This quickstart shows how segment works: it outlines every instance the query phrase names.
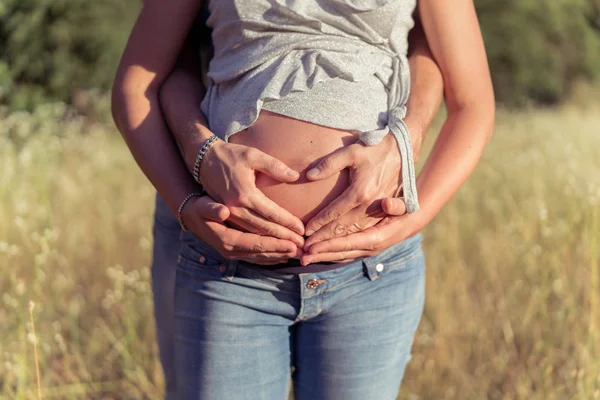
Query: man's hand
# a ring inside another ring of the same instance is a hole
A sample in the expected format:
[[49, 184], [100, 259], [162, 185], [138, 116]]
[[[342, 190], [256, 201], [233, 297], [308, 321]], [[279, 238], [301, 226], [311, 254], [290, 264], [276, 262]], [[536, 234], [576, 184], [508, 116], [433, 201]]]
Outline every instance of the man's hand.
[[303, 238], [304, 226], [301, 220], [265, 196], [256, 186], [255, 180], [257, 171], [263, 173], [279, 181], [288, 183], [296, 181], [299, 177], [299, 173], [291, 169], [280, 161], [254, 148], [241, 145], [217, 141], [211, 147], [206, 154], [200, 169], [200, 179], [209, 195], [229, 208], [230, 215], [228, 221], [246, 231], [262, 235], [270, 236], [288, 240], [300, 247], [305, 243]]
[[285, 262], [291, 258], [299, 258], [303, 252], [291, 241], [250, 233], [246, 233], [227, 227], [224, 223], [231, 215], [229, 209], [222, 204], [214, 202], [209, 196], [198, 198], [193, 198], [187, 203], [182, 212], [182, 216], [187, 228], [215, 249], [226, 258], [245, 261], [251, 263], [265, 265], [271, 265]]

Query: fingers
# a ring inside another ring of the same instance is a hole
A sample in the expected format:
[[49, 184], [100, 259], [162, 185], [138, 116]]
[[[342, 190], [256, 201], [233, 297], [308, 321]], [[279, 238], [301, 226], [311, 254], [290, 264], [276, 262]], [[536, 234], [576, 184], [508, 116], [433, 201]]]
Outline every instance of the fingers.
[[384, 249], [387, 245], [385, 240], [379, 229], [373, 227], [358, 233], [321, 242], [316, 243], [310, 247], [308, 254], [313, 255], [321, 253], [336, 253], [343, 252], [345, 253], [357, 250], [370, 252], [374, 254]]
[[307, 178], [312, 181], [325, 179], [330, 177], [348, 167], [352, 166], [354, 162], [352, 150], [355, 148], [351, 145], [335, 151], [322, 159], [319, 163], [307, 172]]
[[307, 239], [304, 245], [305, 250], [314, 244], [319, 242], [360, 232], [379, 223], [386, 215], [378, 204], [378, 207], [364, 206], [360, 206], [355, 208], [339, 218], [322, 227]]
[[220, 254], [229, 259], [238, 259], [261, 264], [275, 264], [285, 262], [291, 258], [299, 258], [303, 253], [295, 244], [290, 241], [243, 232], [229, 227], [221, 222], [217, 222], [200, 218], [196, 218], [191, 221], [196, 222], [192, 227], [194, 232], [214, 248], [218, 250]]
[[218, 222], [223, 222], [228, 219], [230, 215], [230, 211], [227, 206], [216, 202], [208, 196], [204, 196], [198, 199], [196, 212], [202, 219], [215, 221]]
[[303, 252], [292, 243], [273, 238], [264, 237], [249, 233], [244, 233], [240, 232], [232, 238], [225, 247], [230, 250], [225, 255], [227, 258], [245, 261], [251, 263], [263, 265], [273, 265], [287, 262], [291, 258], [298, 258], [302, 256]]
[[273, 265], [286, 263], [289, 259], [294, 258], [299, 258], [296, 253], [262, 253], [258, 254], [245, 254], [234, 256], [231, 258], [255, 264], [266, 265]]
[[257, 171], [261, 172], [279, 181], [289, 183], [294, 182], [299, 179], [300, 174], [298, 172], [290, 168], [285, 164], [279, 160], [258, 150], [251, 152], [252, 156], [249, 160], [249, 166]]
[[386, 198], [382, 200], [382, 208], [385, 213], [389, 215], [393, 215], [398, 216], [402, 215], [406, 213], [406, 205], [403, 198]]
[[327, 207], [322, 210], [309, 221], [306, 226], [306, 235], [310, 236], [320, 229], [324, 226], [334, 221], [356, 207], [360, 204], [359, 198], [356, 194], [356, 191], [351, 186], [345, 190], [342, 194], [330, 203]]
[[286, 263], [289, 258], [280, 259], [280, 260], [276, 259], [270, 260], [260, 260], [250, 259], [240, 258], [240, 261], [248, 262], [249, 263], [261, 265], [266, 266], [272, 266], [274, 265]]
[[299, 247], [304, 247], [304, 238], [298, 234], [283, 226], [267, 220], [251, 210], [241, 207], [231, 207], [229, 221], [239, 226], [243, 229], [250, 232], [265, 236], [271, 236], [277, 238], [291, 241]]
[[289, 241], [266, 236], [263, 236], [252, 233], [248, 233], [229, 228], [225, 228], [229, 230], [219, 235], [223, 242], [224, 250], [230, 253], [238, 253], [242, 252], [253, 253], [269, 253], [273, 252], [286, 253], [296, 253], [298, 248], [295, 244]]
[[253, 196], [250, 197], [247, 208], [254, 210], [268, 220], [288, 228], [300, 235], [304, 235], [304, 226], [301, 220], [293, 215], [288, 211], [281, 207], [276, 203], [271, 200], [258, 190], [256, 190]]
[[313, 254], [306, 254], [301, 257], [301, 264], [304, 266], [311, 264], [323, 262], [333, 262], [331, 261], [344, 262], [363, 257], [371, 256], [372, 252], [361, 250], [351, 250], [353, 251], [337, 252], [333, 252]]

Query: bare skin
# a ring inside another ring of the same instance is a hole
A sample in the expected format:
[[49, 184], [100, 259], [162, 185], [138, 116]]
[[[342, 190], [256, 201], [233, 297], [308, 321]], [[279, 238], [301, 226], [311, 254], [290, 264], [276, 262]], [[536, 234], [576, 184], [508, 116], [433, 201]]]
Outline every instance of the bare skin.
[[[198, 10], [198, 3], [190, 0], [167, 2], [163, 0], [148, 0], [134, 29], [117, 75], [113, 97], [113, 111], [116, 121], [139, 164], [173, 210], [187, 194], [198, 189], [185, 169], [158, 108], [158, 91], [173, 67], [193, 18]], [[233, 230], [224, 231], [222, 223], [225, 218], [231, 218], [232, 209], [249, 209], [264, 220], [289, 230], [288, 235], [304, 233], [301, 222], [289, 212], [282, 212], [280, 208], [264, 208], [266, 196], [247, 179], [245, 183], [241, 181], [229, 180], [225, 187], [247, 188], [238, 192], [246, 195], [236, 198], [234, 203], [225, 201], [226, 207], [199, 199], [190, 202], [185, 211], [184, 217], [194, 232], [204, 238], [210, 230], [214, 235], [206, 241], [227, 257], [243, 259], [253, 262], [258, 258], [264, 259], [269, 255], [269, 261], [280, 260], [298, 254], [294, 236], [286, 240], [269, 238]], [[250, 172], [260, 171], [284, 182], [294, 182], [298, 177], [279, 161], [271, 158], [259, 151], [249, 151], [238, 145], [227, 151], [231, 159], [246, 166]], [[202, 118], [198, 118], [196, 142], [210, 136]], [[396, 200], [383, 200], [383, 207], [389, 214], [400, 208]], [[198, 217], [199, 211], [218, 221], [220, 234], [214, 234], [217, 230], [212, 222]], [[226, 198], [229, 192], [217, 188], [214, 192], [216, 197]], [[353, 149], [349, 154], [357, 159], [363, 150]], [[251, 252], [239, 251], [253, 241]], [[411, 132], [417, 132], [419, 124], [415, 122]], [[310, 256], [315, 255], [313, 245]], [[219, 146], [236, 146], [224, 143]], [[398, 171], [392, 178], [397, 180]], [[236, 240], [244, 243], [241, 247]], [[219, 154], [212, 150], [208, 153]], [[411, 125], [407, 116], [407, 124]]]
[[[443, 75], [448, 115], [433, 149], [417, 180], [421, 210], [415, 213], [389, 217], [373, 227], [355, 234], [314, 243], [302, 258], [302, 264], [326, 261], [342, 258], [356, 258], [377, 254], [387, 247], [417, 233], [432, 220], [442, 207], [456, 192], [472, 172], [492, 134], [494, 123], [494, 95], [481, 33], [472, 0], [459, 0], [452, 2], [441, 0], [419, 0], [419, 11], [430, 47]], [[384, 199], [383, 205], [384, 210], [395, 205], [393, 199]]]
[[[324, 127], [293, 119], [263, 110], [260, 114], [258, 120], [249, 128], [230, 137], [230, 142], [255, 148], [276, 158], [300, 173], [300, 178], [292, 183], [281, 182], [265, 174], [260, 173], [256, 174], [256, 186], [269, 198], [305, 223], [331, 202], [338, 198], [349, 185], [349, 174], [347, 170], [339, 172], [326, 179], [311, 182], [306, 176], [306, 172], [315, 165], [318, 160], [338, 149], [348, 146], [357, 140], [356, 136], [352, 133]], [[252, 227], [241, 226], [249, 231]]]
[[[286, 156], [280, 153], [283, 146], [277, 146], [278, 136], [284, 145], [290, 142], [284, 132], [299, 128], [298, 121], [264, 111], [255, 125], [246, 131], [232, 136], [230, 142], [238, 144], [250, 144], [286, 163], [302, 173], [298, 182], [288, 183], [280, 182], [262, 173], [257, 173], [256, 185], [268, 197], [305, 222], [316, 214], [315, 209], [320, 210], [335, 194], [341, 194], [349, 183], [342, 184], [342, 179], [336, 179], [337, 174], [347, 174], [341, 166], [337, 171], [324, 171], [335, 176], [327, 180], [336, 181], [336, 188], [318, 186], [308, 197], [305, 192], [293, 197], [294, 187], [306, 187], [307, 177], [303, 174], [327, 152], [323, 151], [300, 162], [293, 159], [298, 152]], [[178, 64], [161, 89], [160, 98], [164, 114], [173, 134], [183, 149], [189, 168], [193, 167], [196, 152], [204, 139], [203, 117], [197, 106], [202, 98], [204, 91], [198, 76], [199, 67], [195, 62], [193, 52], [184, 51], [180, 56]], [[409, 62], [411, 66], [411, 83], [412, 89], [408, 104], [408, 114], [405, 121], [410, 130], [415, 159], [419, 155], [422, 139], [441, 103], [443, 82], [440, 71], [432, 57], [419, 22], [409, 35]], [[355, 232], [358, 227], [365, 228], [375, 224], [387, 215], [404, 215], [405, 207], [403, 201], [395, 201], [388, 206], [385, 214], [381, 209], [380, 202], [375, 202], [375, 207], [368, 205], [357, 208], [339, 218], [338, 222], [318, 231], [307, 240], [315, 242]], [[236, 236], [243, 243], [236, 243], [236, 248], [247, 250], [246, 257], [255, 254], [258, 248], [272, 254], [273, 248], [265, 247], [263, 236], [290, 238], [289, 233], [277, 225], [266, 225], [259, 215], [244, 207], [229, 207], [236, 213], [236, 218], [229, 217], [227, 224], [242, 227], [241, 231], [258, 232], [261, 236], [254, 235], [251, 239], [239, 231]], [[184, 215], [194, 210], [194, 220], [211, 219], [206, 201], [186, 207]], [[259, 129], [261, 133], [273, 123], [272, 130], [278, 133], [270, 139], [276, 142], [265, 147], [264, 135], [258, 135]], [[324, 129], [332, 142], [337, 144], [336, 130]], [[346, 133], [346, 139], [338, 144], [345, 147], [354, 142], [355, 138]], [[387, 137], [388, 148], [396, 148], [395, 142]], [[316, 132], [313, 124], [305, 124], [309, 132]], [[323, 139], [323, 135], [316, 134], [314, 139], [309, 139], [315, 142]], [[282, 254], [281, 262], [285, 262], [289, 254]], [[249, 131], [253, 132], [254, 140], [248, 140]], [[381, 159], [382, 155], [374, 155], [373, 160]], [[308, 153], [315, 151], [311, 148], [302, 151]], [[391, 190], [397, 190], [395, 180]], [[289, 239], [298, 244], [297, 238]], [[288, 127], [280, 126], [287, 121]], [[232, 239], [223, 237], [222, 242]], [[320, 142], [316, 149], [324, 144]], [[303, 130], [301, 137], [306, 137]], [[273, 246], [278, 242], [270, 242]], [[218, 160], [224, 157], [214, 157]], [[218, 203], [211, 203], [216, 207]], [[206, 179], [210, 180], [208, 173]]]

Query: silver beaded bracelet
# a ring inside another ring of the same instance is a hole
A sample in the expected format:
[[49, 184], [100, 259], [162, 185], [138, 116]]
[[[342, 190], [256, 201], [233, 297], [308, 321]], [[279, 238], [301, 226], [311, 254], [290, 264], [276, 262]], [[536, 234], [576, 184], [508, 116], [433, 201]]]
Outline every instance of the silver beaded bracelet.
[[185, 197], [181, 203], [178, 209], [177, 214], [177, 219], [181, 227], [184, 231], [188, 231], [188, 230], [184, 222], [182, 217], [182, 213], [183, 209], [188, 201], [194, 197], [202, 197], [205, 195], [204, 193], [194, 192]]
[[200, 171], [200, 167], [204, 157], [206, 153], [210, 147], [218, 138], [214, 133], [213, 136], [205, 141], [198, 152], [195, 160], [193, 172], [193, 176], [196, 181], [201, 184], [199, 175]]

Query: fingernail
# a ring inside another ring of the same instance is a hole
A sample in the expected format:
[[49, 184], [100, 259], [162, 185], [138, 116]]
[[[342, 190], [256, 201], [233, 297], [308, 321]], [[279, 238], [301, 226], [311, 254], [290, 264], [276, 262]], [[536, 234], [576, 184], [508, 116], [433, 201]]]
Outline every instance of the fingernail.
[[307, 172], [307, 176], [311, 178], [314, 178], [318, 176], [320, 171], [316, 168], [313, 168]]
[[289, 169], [286, 174], [288, 176], [293, 178], [298, 176], [298, 173], [296, 171]]
[[307, 230], [305, 234], [307, 236], [312, 236], [310, 235], [314, 234], [314, 230]]

